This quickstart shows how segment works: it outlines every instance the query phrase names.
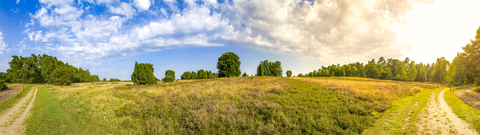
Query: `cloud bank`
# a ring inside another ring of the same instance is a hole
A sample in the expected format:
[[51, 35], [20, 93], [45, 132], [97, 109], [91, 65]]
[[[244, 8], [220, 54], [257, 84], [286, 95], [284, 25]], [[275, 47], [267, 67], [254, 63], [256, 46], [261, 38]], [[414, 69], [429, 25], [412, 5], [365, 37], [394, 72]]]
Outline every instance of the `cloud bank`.
[[[159, 51], [173, 48], [195, 46], [213, 46], [236, 45], [245, 46], [260, 50], [291, 54], [308, 57], [314, 57], [325, 62], [347, 62], [368, 60], [382, 56], [387, 57], [401, 57], [409, 49], [410, 44], [397, 44], [397, 34], [391, 26], [405, 24], [408, 20], [404, 17], [412, 9], [412, 5], [417, 2], [434, 3], [428, 0], [415, 1], [361, 0], [350, 1], [338, 0], [319, 0], [315, 1], [293, 0], [264, 1], [260, 0], [239, 0], [227, 1], [220, 3], [215, 0], [188, 0], [181, 2], [167, 0], [155, 3], [149, 0], [135, 0], [129, 3], [112, 0], [88, 0], [84, 1], [62, 0], [40, 0], [41, 8], [32, 15], [32, 24], [37, 23], [48, 30], [35, 30], [34, 25], [27, 25], [28, 29], [23, 32], [28, 34], [29, 40], [41, 43], [61, 42], [55, 46], [42, 46], [41, 49], [58, 52], [74, 64], [81, 65], [97, 64], [100, 62], [146, 52]], [[96, 7], [102, 7], [107, 10], [101, 12], [94, 12]]]

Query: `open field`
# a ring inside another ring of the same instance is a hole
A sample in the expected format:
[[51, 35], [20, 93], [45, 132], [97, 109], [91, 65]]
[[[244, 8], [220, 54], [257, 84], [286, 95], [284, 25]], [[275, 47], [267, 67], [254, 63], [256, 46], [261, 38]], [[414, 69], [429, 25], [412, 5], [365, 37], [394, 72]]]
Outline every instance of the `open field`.
[[[210, 134], [214, 133], [239, 134], [354, 134], [361, 133], [368, 128], [375, 131], [379, 119], [384, 118], [385, 110], [400, 106], [404, 112], [409, 113], [410, 106], [394, 101], [399, 99], [403, 99], [419, 92], [430, 93], [443, 86], [439, 84], [412, 82], [389, 81], [359, 78], [312, 78], [242, 77], [238, 78], [178, 81], [171, 83], [161, 83], [150, 86], [132, 86], [130, 82], [115, 82], [77, 83], [70, 86], [50, 86], [39, 87], [37, 100], [33, 110], [34, 114], [27, 122], [27, 134], [47, 133], [58, 134], [74, 134], [78, 133], [87, 134]], [[391, 126], [399, 131], [406, 123], [396, 123], [401, 126]], [[416, 104], [416, 100], [411, 100], [410, 104]]]

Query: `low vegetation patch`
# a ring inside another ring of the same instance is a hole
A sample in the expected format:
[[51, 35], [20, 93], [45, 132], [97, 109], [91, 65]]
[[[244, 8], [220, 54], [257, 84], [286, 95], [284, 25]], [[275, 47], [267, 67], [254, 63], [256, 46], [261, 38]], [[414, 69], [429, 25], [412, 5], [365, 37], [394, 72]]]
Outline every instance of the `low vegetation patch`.
[[[319, 85], [314, 81], [308, 81], [290, 78], [265, 77], [207, 79], [197, 80], [184, 80], [147, 86], [139, 85], [134, 85], [130, 82], [119, 82], [79, 83], [68, 86], [47, 86], [55, 99], [63, 107], [67, 115], [75, 116], [85, 122], [78, 123], [80, 129], [62, 133], [84, 133], [83, 130], [90, 131], [103, 131], [114, 134], [281, 134], [358, 134], [370, 127], [374, 126], [376, 120], [382, 115], [378, 112], [382, 112], [391, 107], [390, 101], [397, 98], [386, 98], [387, 100], [381, 100], [374, 95], [375, 92], [366, 93], [363, 87], [341, 89], [341, 86], [331, 86]], [[348, 78], [334, 78], [340, 83], [350, 80]], [[358, 79], [359, 84], [371, 82], [368, 80]], [[390, 82], [402, 86], [407, 82]], [[397, 94], [398, 98], [410, 94]], [[418, 86], [420, 91], [427, 86]], [[413, 84], [408, 87], [418, 87]], [[399, 88], [391, 86], [392, 89]], [[370, 91], [377, 91], [375, 88]]]
[[444, 96], [445, 100], [450, 107], [451, 107], [453, 112], [460, 118], [467, 121], [468, 122], [479, 132], [480, 132], [480, 111], [476, 109], [471, 107], [466, 104], [456, 96], [449, 90], [450, 91], [445, 91]]
[[476, 87], [472, 89], [472, 91], [479, 92], [480, 92], [480, 86], [478, 87]]

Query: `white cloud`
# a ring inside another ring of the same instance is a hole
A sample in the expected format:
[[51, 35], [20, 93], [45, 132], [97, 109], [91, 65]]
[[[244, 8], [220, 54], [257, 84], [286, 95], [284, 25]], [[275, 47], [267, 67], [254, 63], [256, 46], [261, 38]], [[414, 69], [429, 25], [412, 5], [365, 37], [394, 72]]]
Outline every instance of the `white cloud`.
[[[317, 1], [313, 4], [307, 1], [299, 0], [275, 1], [257, 1], [239, 0], [232, 3], [219, 3], [215, 1], [205, 0], [203, 4], [198, 4], [192, 0], [181, 3], [174, 1], [165, 1], [168, 7], [158, 9], [164, 16], [160, 18], [155, 18], [130, 27], [124, 27], [124, 23], [133, 18], [137, 14], [132, 6], [124, 2], [102, 1], [111, 13], [120, 15], [106, 15], [94, 16], [85, 12], [82, 8], [74, 5], [73, 3], [41, 0], [42, 6], [32, 17], [38, 21], [40, 25], [49, 29], [49, 31], [26, 32], [31, 40], [44, 42], [57, 41], [62, 42], [61, 46], [47, 46], [46, 48], [60, 53], [75, 64], [93, 64], [108, 60], [146, 52], [156, 51], [183, 46], [219, 46], [227, 44], [236, 44], [261, 50], [285, 53], [316, 58], [329, 63], [339, 63], [368, 60], [382, 56], [387, 57], [402, 57], [412, 45], [408, 43], [397, 43], [397, 33], [394, 28], [403, 25], [408, 21], [405, 17], [407, 13], [413, 9], [411, 1], [362, 0], [352, 1]], [[135, 0], [133, 4], [140, 13], [150, 8], [150, 0]], [[183, 10], [178, 9], [178, 4], [183, 4]], [[174, 12], [172, 14], [166, 13], [167, 9]]]
[[149, 0], [134, 0], [135, 6], [139, 11], [140, 12], [147, 10], [148, 10], [151, 4], [151, 1]]
[[17, 4], [19, 4], [20, 0], [17, 0], [16, 3]]
[[0, 30], [0, 54], [3, 54], [3, 52], [1, 51], [5, 50], [6, 46], [7, 47], [9, 46], [3, 41], [4, 37], [3, 38], [3, 34]]
[[121, 2], [120, 6], [116, 7], [112, 7], [114, 6], [109, 7], [109, 11], [116, 14], [124, 15], [128, 18], [132, 18], [136, 13], [135, 9], [133, 9], [133, 7], [129, 4], [122, 2]]

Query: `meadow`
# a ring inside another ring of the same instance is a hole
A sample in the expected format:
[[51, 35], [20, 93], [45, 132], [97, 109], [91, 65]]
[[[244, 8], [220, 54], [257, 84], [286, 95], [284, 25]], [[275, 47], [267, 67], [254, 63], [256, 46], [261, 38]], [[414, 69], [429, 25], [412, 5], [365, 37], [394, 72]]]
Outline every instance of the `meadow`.
[[[395, 100], [404, 100], [419, 92], [428, 91], [433, 91], [445, 85], [432, 83], [410, 82], [381, 80], [350, 77], [283, 78], [277, 77], [238, 77], [236, 78], [225, 78], [194, 80], [179, 80], [169, 83], [160, 82], [156, 85], [144, 86], [133, 85], [129, 82], [111, 82], [75, 83], [70, 86], [59, 86], [47, 85], [39, 88], [32, 117], [27, 121], [27, 134], [45, 133], [58, 134], [202, 134], [359, 134], [367, 129], [374, 130], [389, 108], [400, 106], [408, 107]], [[402, 125], [394, 128], [404, 128]]]

